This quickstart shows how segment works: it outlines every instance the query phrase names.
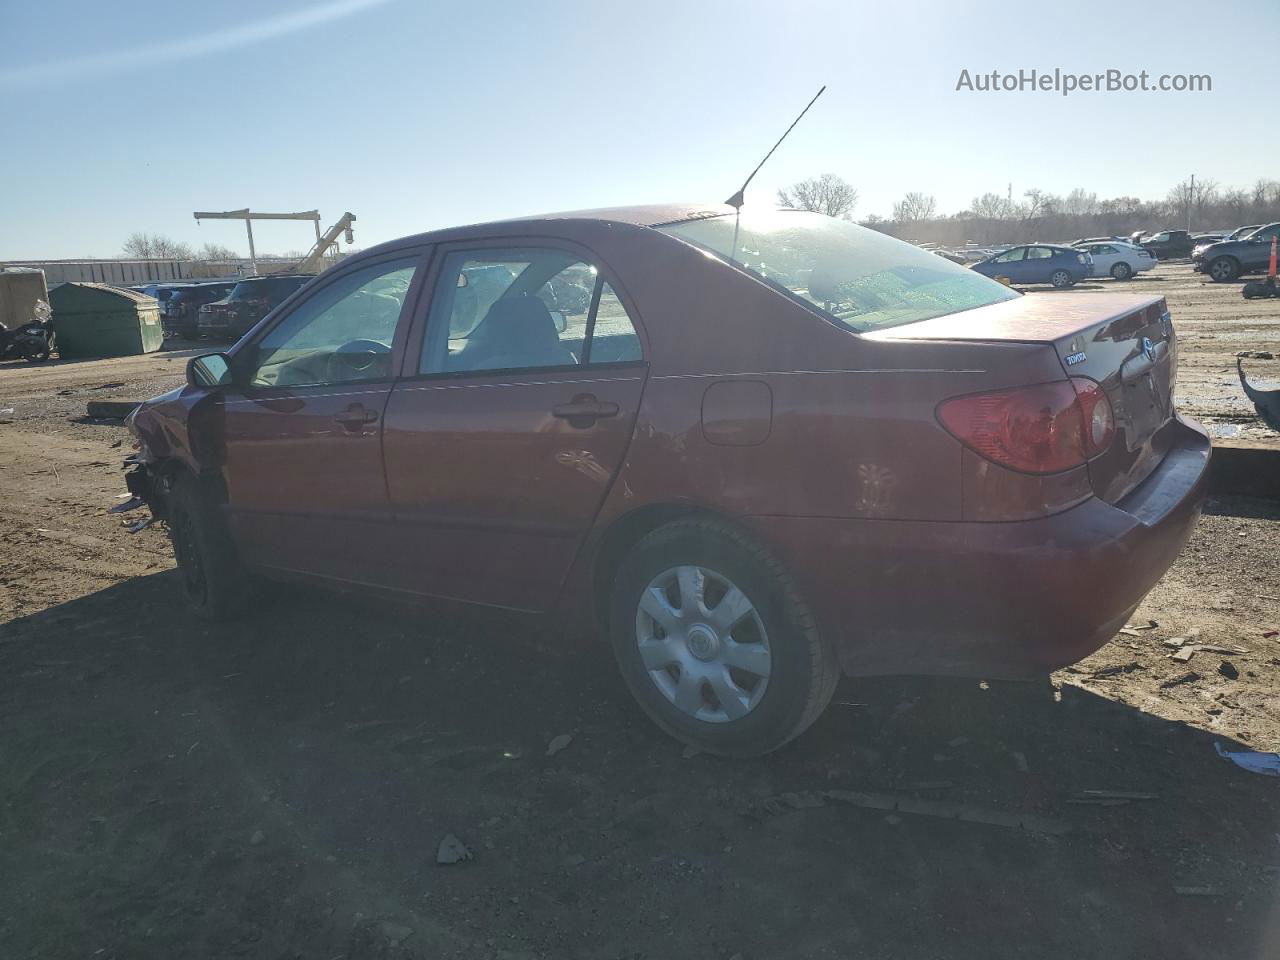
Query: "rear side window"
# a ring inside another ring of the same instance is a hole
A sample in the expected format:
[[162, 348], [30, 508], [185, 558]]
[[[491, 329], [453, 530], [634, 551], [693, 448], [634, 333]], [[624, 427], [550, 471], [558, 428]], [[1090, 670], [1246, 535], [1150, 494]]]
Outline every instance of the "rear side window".
[[1054, 253], [1052, 249], [1045, 247], [1033, 247], [1028, 249], [1026, 256], [1027, 260], [1048, 259], [1053, 257]]
[[432, 303], [418, 372], [428, 374], [569, 367], [589, 363], [629, 362], [642, 359], [640, 342], [628, 312], [594, 266], [569, 252], [552, 248], [511, 248], [454, 252], [445, 258]]

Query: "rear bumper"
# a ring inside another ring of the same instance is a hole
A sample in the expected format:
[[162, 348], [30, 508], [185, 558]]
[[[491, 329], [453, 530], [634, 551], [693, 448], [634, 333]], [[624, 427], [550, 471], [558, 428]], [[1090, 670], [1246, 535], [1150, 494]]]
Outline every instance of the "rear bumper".
[[1175, 443], [1160, 466], [1142, 484], [1114, 506], [1094, 498], [1060, 514], [1038, 520], [1006, 523], [837, 520], [822, 518], [751, 518], [750, 527], [779, 553], [817, 617], [822, 634], [836, 643], [844, 670], [855, 675], [928, 674], [1013, 678], [1032, 676], [1076, 662], [1107, 643], [1180, 554], [1199, 516], [1207, 487], [1210, 442], [1197, 423], [1179, 418]]

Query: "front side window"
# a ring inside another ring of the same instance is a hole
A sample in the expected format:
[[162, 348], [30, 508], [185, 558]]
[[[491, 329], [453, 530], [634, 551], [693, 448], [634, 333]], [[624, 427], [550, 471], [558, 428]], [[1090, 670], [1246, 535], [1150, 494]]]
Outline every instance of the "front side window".
[[593, 265], [566, 251], [550, 248], [514, 248], [451, 253], [445, 260], [435, 290], [419, 370], [425, 374], [564, 367], [588, 363], [622, 362], [641, 359], [638, 336], [624, 307]]
[[384, 379], [390, 376], [391, 347], [407, 293], [417, 265], [416, 257], [368, 266], [336, 280], [298, 306], [267, 332], [254, 346], [250, 382], [256, 386], [295, 386]]
[[758, 277], [792, 299], [798, 299], [853, 331], [880, 329], [910, 323], [1018, 297], [1018, 293], [985, 276], [892, 237], [854, 224], [810, 212], [773, 210], [682, 221], [658, 229], [709, 251]]
[[1026, 253], [1026, 248], [1019, 247], [1011, 250], [995, 258], [993, 262], [998, 263], [1008, 263], [1022, 260]]

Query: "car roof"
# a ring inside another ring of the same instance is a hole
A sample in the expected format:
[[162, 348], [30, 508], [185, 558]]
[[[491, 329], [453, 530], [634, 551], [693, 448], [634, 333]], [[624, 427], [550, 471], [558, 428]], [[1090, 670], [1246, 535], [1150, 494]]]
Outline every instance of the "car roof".
[[[655, 204], [595, 208], [537, 214], [492, 221], [484, 221], [447, 227], [395, 239], [363, 251], [359, 256], [363, 260], [367, 254], [375, 254], [417, 244], [441, 242], [468, 237], [474, 234], [497, 236], [506, 228], [519, 228], [534, 222], [596, 223], [619, 224], [634, 227], [652, 227], [694, 220], [732, 215], [735, 209], [723, 203], [672, 202]], [[770, 204], [766, 209], [775, 210]]]

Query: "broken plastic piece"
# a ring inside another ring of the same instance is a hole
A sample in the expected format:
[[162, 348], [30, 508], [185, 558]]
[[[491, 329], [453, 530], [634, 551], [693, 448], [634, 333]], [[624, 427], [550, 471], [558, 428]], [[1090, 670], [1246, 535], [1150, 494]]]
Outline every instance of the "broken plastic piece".
[[1243, 751], [1226, 751], [1220, 744], [1215, 742], [1215, 749], [1219, 756], [1229, 759], [1237, 765], [1250, 772], [1268, 776], [1275, 776], [1280, 777], [1280, 753], [1263, 753], [1249, 750]]

